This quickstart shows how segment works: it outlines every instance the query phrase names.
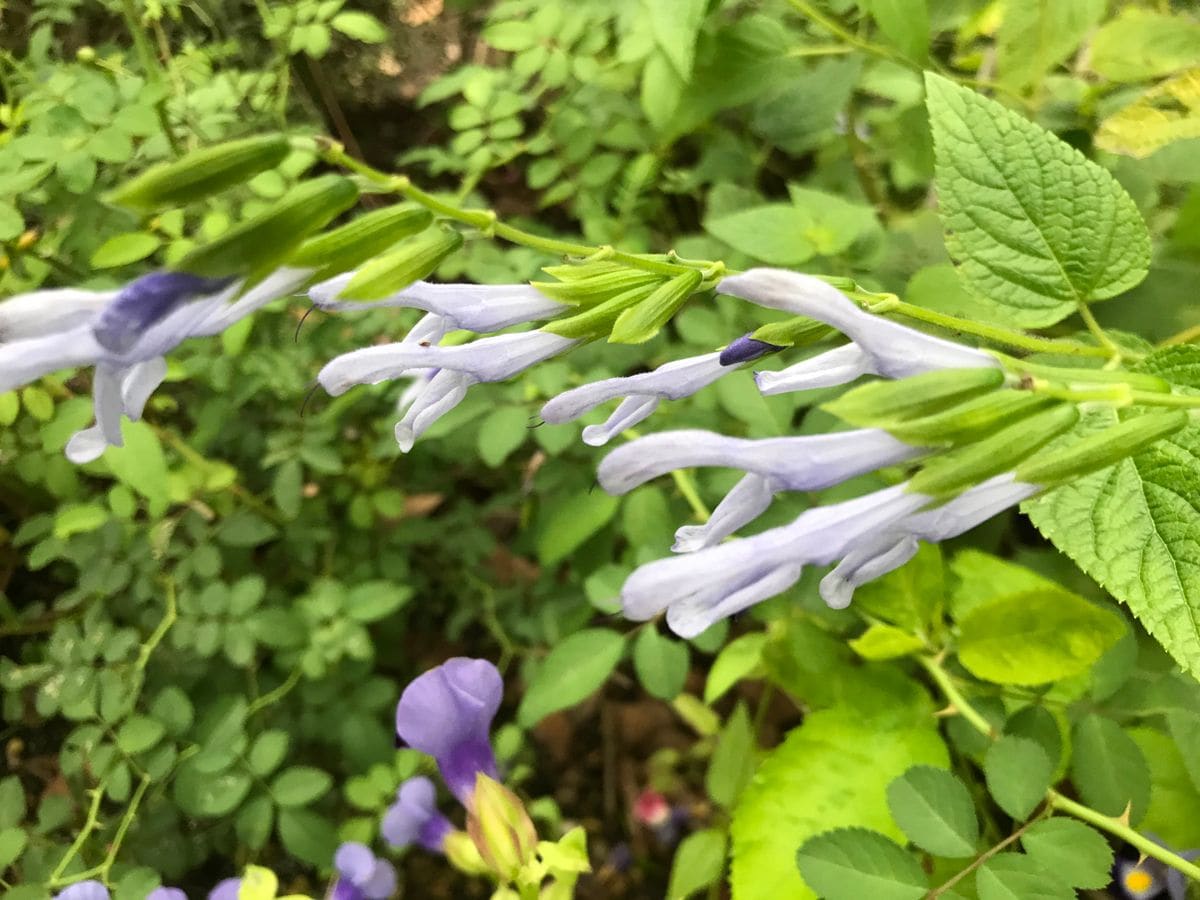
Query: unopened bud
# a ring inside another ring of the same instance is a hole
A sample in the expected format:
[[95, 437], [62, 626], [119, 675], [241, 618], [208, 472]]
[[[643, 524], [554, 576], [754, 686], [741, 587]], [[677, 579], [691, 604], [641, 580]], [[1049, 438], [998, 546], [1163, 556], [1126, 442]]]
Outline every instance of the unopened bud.
[[1181, 409], [1140, 415], [1029, 459], [1016, 467], [1016, 480], [1051, 487], [1104, 468], [1144, 451], [1160, 440], [1188, 425], [1189, 415]]
[[463, 237], [456, 229], [436, 228], [427, 231], [401, 244], [395, 249], [367, 263], [353, 277], [338, 297], [349, 300], [372, 300], [384, 298], [432, 273], [443, 261], [462, 246]]
[[629, 344], [643, 343], [654, 337], [699, 287], [702, 277], [698, 270], [689, 270], [674, 277], [654, 290], [651, 294], [635, 306], [621, 313], [615, 321], [609, 339], [610, 343]]
[[307, 241], [288, 262], [293, 267], [315, 269], [312, 280], [318, 282], [347, 271], [382, 254], [402, 239], [420, 233], [432, 224], [432, 214], [424, 208], [410, 205], [396, 205], [359, 216], [348, 224]]
[[833, 401], [824, 405], [825, 409], [851, 425], [866, 427], [883, 427], [936, 413], [1002, 386], [1005, 375], [999, 368], [981, 367], [966, 369], [942, 369], [913, 376], [896, 381], [877, 381], [852, 389]]
[[105, 201], [143, 212], [179, 206], [208, 196], [245, 182], [257, 174], [278, 165], [290, 151], [290, 145], [284, 135], [269, 135], [223, 143], [189, 153], [178, 160], [155, 166], [106, 195]]
[[824, 339], [834, 333], [834, 329], [823, 323], [804, 316], [796, 316], [781, 321], [768, 324], [760, 327], [749, 336], [753, 339], [781, 347], [805, 347]]
[[997, 354], [1008, 371], [1024, 378], [1036, 379], [1077, 389], [1101, 385], [1113, 385], [1130, 389], [1166, 393], [1171, 392], [1171, 384], [1161, 377], [1147, 373], [1133, 372], [1122, 370], [1093, 369], [1053, 366], [1015, 359]]
[[444, 839], [442, 849], [448, 861], [459, 871], [472, 875], [483, 875], [490, 874], [491, 870], [481, 856], [472, 838], [465, 831], [453, 830], [448, 833]]
[[556, 301], [587, 308], [592, 307], [639, 287], [656, 285], [663, 281], [662, 275], [638, 269], [620, 267], [584, 278], [577, 278], [560, 282], [531, 282], [532, 286]]
[[1017, 419], [1049, 406], [1054, 402], [1052, 398], [1026, 391], [1012, 390], [999, 390], [969, 400], [938, 413], [885, 426], [893, 436], [915, 446], [932, 446], [940, 444], [962, 444], [980, 439]]
[[535, 859], [538, 839], [535, 828], [519, 798], [510, 790], [481, 772], [477, 776], [468, 819], [467, 828], [477, 850], [492, 872], [503, 881], [513, 881], [523, 865]]
[[980, 441], [937, 456], [909, 481], [908, 490], [936, 497], [949, 496], [1000, 473], [1009, 471], [1055, 437], [1068, 431], [1079, 421], [1079, 410], [1074, 404], [1060, 404], [1012, 423]]
[[583, 340], [590, 340], [599, 338], [609, 334], [614, 323], [621, 314], [644, 300], [656, 289], [653, 283], [646, 283], [637, 285], [617, 295], [574, 315], [549, 322], [542, 326], [542, 330], [568, 338]]

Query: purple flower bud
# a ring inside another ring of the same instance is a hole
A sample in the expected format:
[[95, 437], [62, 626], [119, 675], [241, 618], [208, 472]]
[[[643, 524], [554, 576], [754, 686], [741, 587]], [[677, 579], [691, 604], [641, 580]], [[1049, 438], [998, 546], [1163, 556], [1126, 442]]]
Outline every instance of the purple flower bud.
[[499, 777], [495, 759], [490, 743], [489, 730], [503, 695], [503, 683], [497, 668], [485, 659], [452, 658], [420, 676], [408, 685], [399, 702], [396, 715], [397, 733], [409, 746], [433, 756], [448, 788], [466, 806], [475, 786], [476, 774], [481, 772], [493, 778]]
[[377, 858], [367, 846], [356, 842], [346, 842], [339, 847], [335, 854], [334, 866], [338, 874], [329, 892], [330, 900], [385, 900], [395, 892], [397, 878], [396, 871], [390, 862]]
[[238, 896], [241, 886], [242, 879], [237, 877], [224, 879], [218, 883], [208, 894], [207, 900], [238, 900]]
[[110, 893], [101, 881], [94, 880], [85, 880], [73, 884], [67, 887], [55, 896], [55, 900], [110, 900]]
[[93, 332], [100, 345], [111, 352], [121, 354], [129, 351], [148, 328], [162, 319], [186, 301], [197, 296], [216, 293], [231, 283], [231, 279], [211, 279], [181, 272], [162, 271], [149, 274], [127, 284], [112, 302], [103, 309], [93, 325]]
[[388, 808], [382, 821], [381, 830], [386, 841], [395, 848], [404, 847], [415, 843], [432, 852], [444, 853], [444, 840], [453, 829], [450, 821], [436, 809], [436, 792], [433, 783], [427, 778], [419, 776], [404, 781], [397, 792], [397, 801]]
[[164, 886], [154, 889], [151, 893], [147, 895], [146, 900], [187, 900], [186, 892], [178, 888]]
[[724, 367], [732, 366], [755, 360], [771, 353], [785, 349], [784, 347], [755, 339], [749, 333], [732, 342], [720, 352], [719, 359], [720, 365]]

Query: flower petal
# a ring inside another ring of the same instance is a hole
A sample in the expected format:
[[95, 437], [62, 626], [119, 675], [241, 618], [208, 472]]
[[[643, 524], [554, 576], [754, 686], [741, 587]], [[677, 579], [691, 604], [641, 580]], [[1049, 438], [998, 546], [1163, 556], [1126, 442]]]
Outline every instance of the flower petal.
[[763, 371], [755, 373], [755, 381], [761, 393], [767, 396], [846, 384], [871, 371], [869, 358], [859, 347], [851, 343], [825, 352], [777, 371]]
[[716, 545], [755, 519], [769, 508], [777, 489], [770, 479], [756, 474], [747, 474], [726, 495], [714, 510], [706, 523], [699, 526], [683, 526], [676, 530], [672, 551], [679, 553], [690, 553]]
[[0, 343], [0, 394], [18, 388], [56, 371], [94, 364], [104, 353], [93, 337], [89, 326], [83, 325], [70, 330], [10, 343]]
[[38, 291], [12, 297], [0, 303], [0, 343], [7, 343], [54, 334], [90, 323], [106, 305], [116, 298], [118, 291], [89, 291], [71, 288]]

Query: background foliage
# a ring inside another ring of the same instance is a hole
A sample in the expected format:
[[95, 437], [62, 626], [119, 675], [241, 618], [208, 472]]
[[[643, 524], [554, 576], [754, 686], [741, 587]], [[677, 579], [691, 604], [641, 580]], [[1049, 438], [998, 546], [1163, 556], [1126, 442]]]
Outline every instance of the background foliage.
[[[312, 890], [340, 837], [370, 840], [398, 782], [426, 763], [392, 745], [392, 703], [412, 675], [457, 653], [491, 657], [507, 671], [510, 693], [499, 753], [548, 832], [567, 820], [587, 825], [595, 875], [581, 883], [581, 897], [719, 895], [727, 878], [736, 899], [826, 897], [956, 897], [1065, 896], [1106, 887], [1114, 847], [1085, 823], [1055, 815], [1072, 796], [1177, 848], [1200, 846], [1200, 691], [1112, 598], [1012, 513], [862, 589], [851, 611], [826, 610], [808, 576], [796, 590], [690, 642], [615, 618], [617, 587], [636, 564], [665, 554], [676, 524], [722, 496], [735, 474], [700, 471], [695, 497], [666, 480], [618, 500], [592, 489], [596, 452], [580, 444], [577, 425], [529, 427], [540, 402], [570, 385], [713, 349], [768, 318], [722, 298], [688, 308], [650, 345], [588, 347], [517, 382], [476, 391], [402, 458], [391, 436], [396, 391], [383, 387], [305, 401], [315, 370], [331, 356], [412, 324], [401, 312], [332, 319], [284, 302], [214, 340], [185, 345], [143, 423], [126, 424], [126, 447], [78, 469], [61, 450], [92, 413], [82, 377], [46, 380], [0, 399], [0, 633], [6, 776], [0, 783], [0, 868], [18, 900], [94, 865], [129, 899], [161, 880], [200, 891], [250, 861]], [[603, 244], [846, 275], [928, 309], [1066, 334], [1076, 326], [1021, 295], [968, 293], [951, 267], [931, 187], [937, 165], [922, 73], [927, 66], [989, 93], [1102, 165], [1130, 195], [1153, 235], [1138, 261], [1149, 277], [1095, 314], [1137, 347], [1196, 331], [1190, 295], [1200, 271], [1200, 20], [1187, 2], [908, 0], [459, 2], [0, 2], [0, 296], [54, 284], [114, 285], [217, 235], [318, 167], [301, 151], [234, 194], [143, 221], [100, 202], [104, 190], [174, 151], [285, 126], [291, 134], [331, 133], [372, 164], [405, 171], [517, 222]], [[755, 438], [829, 427], [813, 393], [763, 398], [743, 372], [659, 413], [652, 427], [701, 427]], [[476, 238], [438, 276], [486, 283], [530, 279], [550, 258]], [[414, 853], [401, 867], [415, 896], [486, 896], [485, 889]], [[683, 822], [681, 843], [636, 821], [634, 800], [648, 787], [665, 794]], [[1061, 492], [1034, 506], [1033, 521], [1053, 537], [1067, 505], [1088, 500]], [[782, 523], [817, 498], [782, 497], [756, 528]], [[1071, 306], [1071, 280], [1050, 287]], [[1195, 569], [1177, 576], [1194, 599]], [[934, 717], [949, 702], [966, 715]]]

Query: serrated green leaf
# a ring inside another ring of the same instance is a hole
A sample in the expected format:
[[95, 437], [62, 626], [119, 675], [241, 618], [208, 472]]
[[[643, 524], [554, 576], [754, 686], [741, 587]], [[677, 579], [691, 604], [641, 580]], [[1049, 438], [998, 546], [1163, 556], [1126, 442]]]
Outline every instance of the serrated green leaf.
[[1017, 89], [1036, 84], [1050, 70], [1068, 58], [1105, 13], [1106, 0], [1007, 0], [1004, 7], [1004, 19], [997, 35], [997, 69], [1000, 82]]
[[1056, 817], [1037, 823], [1021, 836], [1021, 844], [1026, 853], [1042, 868], [1055, 874], [1058, 879], [1078, 888], [1101, 889], [1107, 886], [1111, 880], [1111, 870], [1113, 862], [1113, 851], [1104, 836], [1084, 823], [1066, 817]]
[[1175, 15], [1126, 5], [1117, 17], [1105, 24], [1093, 37], [1089, 59], [1091, 68], [1107, 79], [1124, 82], [1141, 81], [1169, 74], [1187, 67], [1200, 64], [1200, 20], [1188, 15]]
[[656, 697], [667, 700], [674, 699], [683, 689], [689, 666], [689, 654], [686, 642], [661, 635], [651, 624], [642, 628], [633, 644], [633, 663], [640, 682], [647, 692]]
[[887, 791], [888, 804], [892, 815], [910, 841], [934, 855], [953, 858], [973, 856], [979, 836], [978, 822], [970, 793], [959, 778], [946, 770], [930, 766], [916, 766], [889, 784]]
[[993, 302], [999, 318], [1027, 328], [1050, 325], [1070, 315], [1082, 303], [1110, 298], [1131, 288], [1145, 278], [1149, 263], [1149, 236], [1133, 201], [1111, 175], [1055, 136], [1003, 106], [935, 74], [926, 73], [927, 96], [936, 154], [936, 180], [948, 251], [960, 264], [959, 272], [973, 292]]
[[1105, 815], [1120, 816], [1129, 808], [1131, 824], [1136, 825], [1145, 813], [1150, 800], [1151, 784], [1150, 773], [1144, 756], [1136, 743], [1115, 721], [1100, 715], [1093, 714], [1084, 717], [1076, 725], [1073, 732], [1071, 778], [1084, 802]]
[[[1200, 549], [1194, 536], [1200, 532], [1200, 479], [1195, 478], [1195, 460], [1200, 454], [1200, 422], [1194, 422], [1141, 454], [1024, 503], [1022, 507], [1040, 531], [1115, 597], [1125, 602], [1146, 629], [1186, 671], [1200, 678]], [[1200, 347], [1176, 347], [1150, 355], [1138, 368], [1168, 379], [1181, 392], [1200, 393]], [[1116, 411], [1094, 410], [1084, 417], [1074, 436], [1093, 432], [1118, 422]]]
[[1026, 819], [1045, 795], [1053, 775], [1053, 765], [1044, 750], [1032, 740], [1006, 734], [990, 745], [985, 755], [984, 770], [988, 789], [999, 806], [1014, 819], [1021, 820]]
[[916, 764], [947, 765], [947, 751], [926, 710], [905, 720], [867, 717], [844, 708], [816, 711], [764, 760], [735, 809], [731, 832], [733, 841], [732, 888], [739, 900], [811, 900], [817, 895], [802, 881], [794, 863], [795, 850], [809, 838], [835, 827], [871, 828], [897, 840], [903, 837], [886, 806], [886, 785]]
[[826, 900], [857, 900], [868, 897], [878, 900], [917, 900], [928, 891], [928, 880], [918, 861], [886, 836], [864, 828], [843, 828], [821, 834], [807, 840], [797, 852], [797, 864], [806, 883]]
[[982, 865], [975, 876], [979, 900], [1075, 900], [1075, 892], [1064, 882], [1056, 878], [1055, 873], [1047, 871], [1036, 861], [1027, 855], [1009, 852], [995, 856]]
[[871, 14], [888, 41], [908, 57], [918, 63], [924, 62], [928, 55], [930, 36], [929, 13], [926, 0], [863, 0], [862, 4]]
[[578, 703], [598, 689], [618, 663], [624, 651], [624, 638], [611, 630], [595, 628], [576, 632], [555, 646], [543, 662], [528, 686], [518, 709], [518, 722], [529, 728], [551, 713]]
[[724, 868], [727, 840], [726, 834], [721, 829], [709, 828], [689, 834], [675, 851], [667, 894], [668, 900], [682, 900], [718, 881]]
[[1057, 769], [1062, 758], [1063, 738], [1056, 717], [1042, 706], [1028, 706], [1014, 713], [1005, 724], [1004, 733], [1032, 740], [1042, 748], [1053, 766]]

